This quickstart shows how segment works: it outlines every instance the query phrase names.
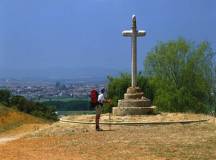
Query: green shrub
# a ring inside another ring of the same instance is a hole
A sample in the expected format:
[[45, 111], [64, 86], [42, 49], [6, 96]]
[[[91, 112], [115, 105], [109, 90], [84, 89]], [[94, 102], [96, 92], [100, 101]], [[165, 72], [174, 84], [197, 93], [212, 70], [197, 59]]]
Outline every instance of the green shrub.
[[5, 90], [0, 90], [0, 102], [5, 105], [8, 106], [10, 105], [10, 101], [11, 93], [9, 90], [3, 89]]
[[145, 60], [145, 76], [149, 78], [150, 82], [154, 89], [154, 99], [153, 103], [162, 111], [180, 112], [186, 112], [207, 113], [209, 110], [209, 106], [212, 102], [211, 93], [215, 86], [215, 78], [213, 75], [214, 58], [215, 54], [210, 47], [208, 43], [204, 42], [200, 43], [198, 46], [194, 46], [194, 44], [186, 41], [182, 39], [178, 39], [177, 41], [172, 41], [165, 43], [159, 43], [153, 50], [149, 52]]
[[103, 113], [112, 113], [112, 108], [113, 106], [109, 104], [104, 104], [103, 107]]

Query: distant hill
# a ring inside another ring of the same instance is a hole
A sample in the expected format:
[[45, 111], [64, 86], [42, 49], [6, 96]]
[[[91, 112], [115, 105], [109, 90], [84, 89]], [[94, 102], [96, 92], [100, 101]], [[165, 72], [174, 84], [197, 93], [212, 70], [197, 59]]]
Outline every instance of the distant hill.
[[7, 131], [5, 130], [13, 129], [20, 126], [24, 124], [39, 123], [45, 123], [46, 121], [39, 118], [37, 118], [28, 114], [21, 112], [17, 111], [14, 109], [9, 108], [4, 106], [5, 105], [0, 104], [0, 132]]

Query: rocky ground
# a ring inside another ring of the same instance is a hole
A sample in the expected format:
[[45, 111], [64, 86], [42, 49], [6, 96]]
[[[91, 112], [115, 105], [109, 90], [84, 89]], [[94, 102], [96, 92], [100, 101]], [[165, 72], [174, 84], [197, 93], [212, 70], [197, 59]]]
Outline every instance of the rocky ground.
[[[116, 117], [111, 117], [111, 121], [126, 122], [132, 122], [170, 121], [197, 120], [209, 118], [212, 119], [207, 122], [187, 124], [155, 125], [143, 125], [139, 126], [115, 125], [116, 126], [104, 125], [100, 126], [105, 130], [97, 133], [94, 125], [84, 124], [76, 124], [65, 122], [58, 122], [51, 125], [29, 126], [10, 131], [10, 136], [12, 137], [22, 133], [24, 134], [16, 138], [9, 141], [4, 141], [0, 146], [0, 159], [3, 160], [83, 160], [108, 160], [112, 159], [123, 160], [140, 160], [144, 159], [151, 160], [169, 160], [173, 159], [180, 160], [191, 159], [202, 160], [207, 159], [211, 160], [216, 159], [216, 128], [215, 119], [203, 115], [187, 114], [173, 114], [163, 113], [163, 114], [151, 116], [138, 116]], [[86, 122], [94, 122], [94, 115], [85, 115], [83, 116], [72, 116], [64, 117], [63, 120]], [[108, 114], [102, 116], [101, 121], [107, 122], [110, 121]], [[0, 135], [0, 139], [9, 135], [9, 132]]]

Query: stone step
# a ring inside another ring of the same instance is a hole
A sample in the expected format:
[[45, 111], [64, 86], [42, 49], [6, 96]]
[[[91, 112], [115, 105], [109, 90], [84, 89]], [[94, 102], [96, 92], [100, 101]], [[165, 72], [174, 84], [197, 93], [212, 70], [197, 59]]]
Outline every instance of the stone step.
[[119, 100], [118, 103], [118, 107], [150, 107], [151, 105], [151, 101], [149, 99], [145, 98], [146, 99], [127, 99]]
[[136, 93], [125, 93], [124, 95], [124, 99], [141, 99], [144, 95], [144, 93], [143, 92], [140, 92]]
[[127, 89], [127, 93], [137, 93], [142, 92], [140, 88], [138, 87], [130, 87], [128, 88]]
[[150, 106], [152, 107], [113, 107], [113, 115], [118, 116], [134, 115], [138, 115], [153, 114], [154, 112], [156, 107], [154, 106]]

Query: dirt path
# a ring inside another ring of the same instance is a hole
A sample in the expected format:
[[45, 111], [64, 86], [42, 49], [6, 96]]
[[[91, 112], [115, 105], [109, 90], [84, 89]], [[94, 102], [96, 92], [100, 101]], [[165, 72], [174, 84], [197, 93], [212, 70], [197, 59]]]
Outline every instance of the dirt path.
[[[84, 125], [58, 122], [44, 127], [32, 126], [26, 126], [1, 136], [0, 137], [4, 137], [0, 146], [0, 159], [5, 160], [69, 160], [109, 160], [113, 159], [122, 160], [177, 160], [194, 159], [198, 160], [209, 159], [216, 159], [216, 126], [207, 122], [203, 123], [191, 124], [184, 125], [180, 124], [172, 125], [159, 125], [153, 126], [149, 125], [141, 126], [112, 126], [110, 131], [109, 126], [105, 125], [100, 126], [105, 130], [101, 132], [95, 132], [95, 125]], [[168, 114], [153, 117], [149, 116], [144, 117], [140, 116], [136, 117], [117, 117], [119, 121], [127, 121], [128, 119], [135, 120], [176, 120], [178, 116], [185, 119], [190, 118], [204, 118], [197, 115], [172, 115]], [[62, 118], [64, 119], [94, 122], [94, 116], [90, 115], [88, 116], [72, 116]], [[26, 134], [16, 139], [10, 139], [14, 133], [23, 133], [24, 130]], [[107, 121], [107, 115], [103, 115], [101, 120]]]
[[26, 124], [24, 125], [23, 125], [12, 130], [7, 131], [0, 134], [0, 144], [4, 144], [8, 142], [16, 140], [26, 136], [29, 134], [33, 134], [35, 132], [41, 131], [41, 130], [46, 128], [50, 126], [51, 125], [45, 124]]
[[7, 142], [15, 140], [21, 138], [21, 136], [15, 136], [13, 137], [1, 137], [0, 140], [0, 144], [3, 144]]

